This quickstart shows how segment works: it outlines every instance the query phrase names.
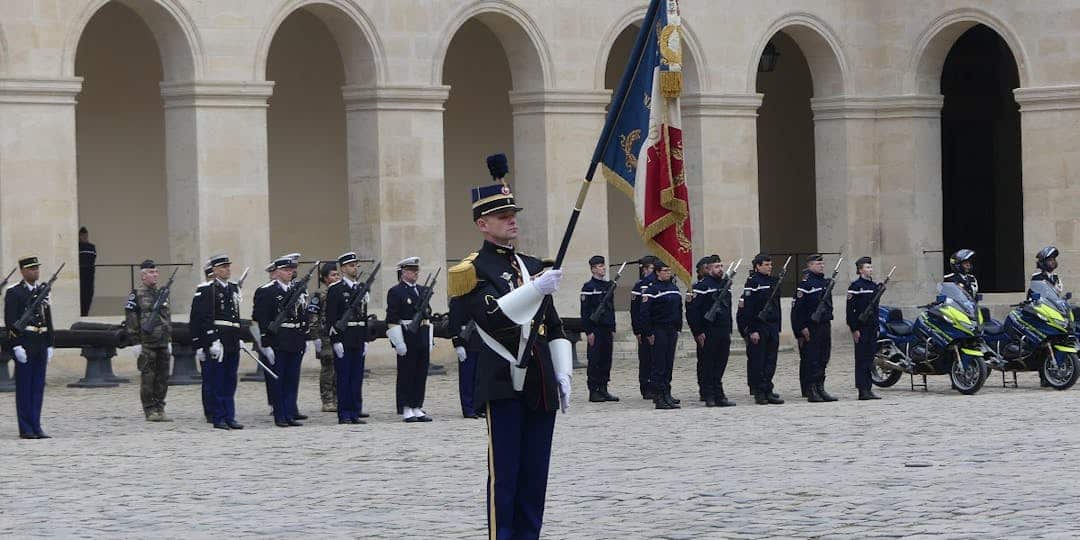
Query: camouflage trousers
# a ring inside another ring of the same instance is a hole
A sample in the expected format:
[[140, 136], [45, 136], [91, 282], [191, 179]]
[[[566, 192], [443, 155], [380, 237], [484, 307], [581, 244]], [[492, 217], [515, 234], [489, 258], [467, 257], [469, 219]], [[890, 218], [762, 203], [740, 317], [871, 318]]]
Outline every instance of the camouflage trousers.
[[168, 380], [170, 369], [170, 356], [167, 348], [155, 348], [143, 347], [137, 361], [137, 366], [141, 374], [140, 396], [144, 412], [148, 414], [154, 411], [164, 411], [166, 394], [168, 389]]
[[327, 405], [337, 405], [336, 378], [334, 363], [334, 355], [331, 346], [324, 346], [321, 352], [318, 356], [321, 365], [319, 381], [320, 381], [320, 393], [322, 404]]

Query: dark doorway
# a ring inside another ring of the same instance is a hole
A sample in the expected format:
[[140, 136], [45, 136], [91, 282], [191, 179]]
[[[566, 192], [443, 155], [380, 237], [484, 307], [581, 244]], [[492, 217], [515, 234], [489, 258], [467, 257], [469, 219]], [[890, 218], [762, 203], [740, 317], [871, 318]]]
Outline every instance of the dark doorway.
[[941, 88], [944, 99], [941, 124], [942, 138], [943, 247], [947, 265], [948, 255], [963, 247], [976, 251], [976, 272], [982, 292], [1016, 292], [1024, 290], [1023, 217], [1020, 124], [1019, 110], [1011, 91], [1019, 86], [1018, 69], [1009, 47], [1001, 37], [987, 26], [977, 25], [961, 35], [948, 54], [942, 71]]

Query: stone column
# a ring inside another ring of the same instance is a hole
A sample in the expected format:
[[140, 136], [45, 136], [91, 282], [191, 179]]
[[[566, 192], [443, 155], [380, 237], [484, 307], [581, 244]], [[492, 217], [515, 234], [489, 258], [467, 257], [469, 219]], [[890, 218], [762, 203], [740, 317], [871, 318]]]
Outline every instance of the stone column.
[[[526, 210], [521, 215], [522, 249], [538, 257], [555, 258], [602, 129], [610, 92], [606, 90], [545, 90], [511, 92], [510, 100], [513, 110], [516, 181], [514, 185], [515, 195]], [[589, 275], [587, 259], [594, 254], [608, 254], [607, 192], [602, 174], [598, 171], [590, 188], [564, 262], [566, 278], [556, 299], [556, 307], [567, 316], [576, 316], [580, 308], [578, 297], [579, 283], [587, 280]]]
[[749, 268], [749, 261], [760, 249], [756, 122], [757, 110], [762, 102], [763, 94], [737, 94], [699, 93], [686, 96], [682, 101], [682, 113], [686, 153], [686, 164], [694, 230], [695, 259], [705, 254], [718, 253], [725, 262], [744, 258], [742, 268]]
[[1080, 85], [1020, 88], [1014, 90], [1014, 98], [1020, 106], [1021, 122], [1023, 194], [1023, 231], [1025, 266], [1030, 267], [1038, 250], [1048, 245], [1056, 245], [1062, 253], [1059, 259], [1062, 281], [1072, 287], [1080, 280], [1080, 152], [1076, 147], [1076, 126], [1080, 121]]
[[873, 138], [876, 146], [879, 182], [880, 238], [875, 263], [879, 280], [895, 264], [897, 268], [892, 280], [886, 304], [908, 306], [920, 304], [931, 300], [942, 275], [941, 160], [941, 110], [944, 99], [939, 95], [900, 95], [875, 97], [876, 134]]
[[[246, 288], [260, 281], [262, 269], [270, 258], [266, 118], [267, 100], [272, 93], [273, 83], [264, 81], [187, 81], [162, 83], [161, 90], [165, 108], [167, 200], [170, 252], [173, 261], [194, 263], [182, 278], [178, 272], [177, 283], [189, 286], [202, 280], [202, 263], [217, 252], [228, 252], [233, 262], [233, 279], [238, 279], [246, 266], [253, 272]], [[179, 302], [174, 311], [185, 311], [190, 307]]]
[[[5, 275], [22, 255], [37, 255], [42, 261], [42, 279], [47, 279], [62, 261], [67, 265], [54, 285], [53, 302], [54, 325], [65, 329], [79, 317], [79, 302], [77, 243], [78, 216], [77, 197], [75, 104], [77, 95], [81, 90], [82, 78], [66, 79], [0, 79], [0, 212], [4, 225], [0, 232], [0, 267]], [[20, 279], [17, 273], [12, 279]]]
[[380, 309], [385, 305], [385, 291], [396, 282], [394, 265], [406, 256], [420, 256], [426, 270], [445, 267], [431, 305], [436, 312], [446, 310], [445, 268], [447, 255], [445, 251], [443, 117], [444, 105], [449, 93], [449, 86], [417, 86], [371, 87], [347, 86], [342, 89], [346, 109], [349, 213], [349, 236], [352, 247], [361, 257], [381, 260], [383, 265], [372, 296], [372, 304]]

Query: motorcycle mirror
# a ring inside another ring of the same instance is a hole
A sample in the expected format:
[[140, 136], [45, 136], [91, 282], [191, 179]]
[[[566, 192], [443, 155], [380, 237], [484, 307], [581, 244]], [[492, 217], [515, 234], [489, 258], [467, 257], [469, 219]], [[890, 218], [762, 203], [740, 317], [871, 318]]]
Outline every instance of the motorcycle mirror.
[[1072, 296], [1073, 296], [1071, 292], [1067, 292], [1064, 298], [1067, 300], [1071, 300]]
[[1039, 300], [1041, 297], [1042, 296], [1038, 293], [1032, 293], [1031, 298], [1032, 301], [1035, 302], [1039, 301]]
[[946, 296], [944, 295], [938, 295], [936, 298], [936, 302], [939, 303], [944, 303], [946, 300]]
[[983, 298], [983, 296], [980, 292], [979, 294], [976, 294], [976, 298], [975, 298], [977, 302], [982, 302]]

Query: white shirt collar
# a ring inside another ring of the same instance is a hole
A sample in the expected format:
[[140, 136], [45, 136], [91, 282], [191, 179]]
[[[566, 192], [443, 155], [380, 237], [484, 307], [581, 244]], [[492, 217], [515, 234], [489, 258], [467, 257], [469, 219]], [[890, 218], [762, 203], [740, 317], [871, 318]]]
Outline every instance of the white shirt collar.
[[351, 288], [355, 286], [356, 282], [351, 279], [347, 276], [346, 275], [342, 275], [342, 279], [345, 283], [345, 284]]
[[289, 288], [289, 283], [286, 283], [279, 280], [275, 280], [280, 287], [284, 290], [287, 291]]
[[220, 285], [225, 288], [228, 288], [229, 284], [229, 283], [220, 279], [215, 277], [214, 280], [216, 282]]

